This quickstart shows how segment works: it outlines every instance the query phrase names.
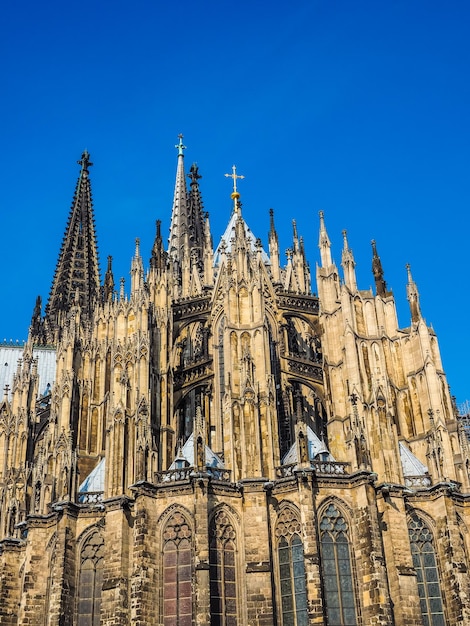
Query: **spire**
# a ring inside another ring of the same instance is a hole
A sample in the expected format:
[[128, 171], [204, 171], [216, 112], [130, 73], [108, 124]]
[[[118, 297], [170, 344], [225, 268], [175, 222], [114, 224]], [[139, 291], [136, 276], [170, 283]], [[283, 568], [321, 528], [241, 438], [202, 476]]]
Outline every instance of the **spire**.
[[246, 177], [243, 175], [237, 175], [236, 171], [236, 167], [234, 164], [232, 167], [232, 174], [225, 174], [225, 177], [230, 177], [233, 181], [233, 189], [231, 197], [234, 202], [234, 213], [241, 213], [241, 203], [239, 202], [240, 194], [237, 189], [237, 179], [243, 179]]
[[347, 236], [347, 230], [342, 230], [343, 238], [342, 265], [344, 273], [344, 280], [346, 285], [351, 291], [355, 291], [357, 288], [356, 276], [355, 271], [355, 263], [352, 251], [349, 247]]
[[135, 251], [134, 256], [132, 260], [131, 267], [131, 294], [135, 293], [142, 289], [144, 285], [144, 275], [143, 264], [140, 252], [140, 239], [136, 237], [135, 242]]
[[156, 220], [156, 234], [152, 250], [152, 255], [150, 261], [150, 265], [152, 269], [156, 269], [162, 271], [165, 266], [166, 261], [165, 257], [165, 253], [163, 245], [163, 240], [161, 234], [161, 220]]
[[278, 236], [275, 228], [274, 217], [274, 210], [271, 208], [269, 211], [270, 219], [270, 223], [269, 240], [278, 243]]
[[319, 211], [320, 223], [319, 244], [321, 259], [321, 263], [322, 267], [327, 267], [332, 265], [331, 250], [331, 245], [326, 229], [324, 221], [324, 211]]
[[406, 266], [408, 276], [407, 291], [407, 298], [409, 302], [412, 320], [413, 324], [417, 322], [421, 319], [421, 315], [419, 299], [419, 294], [417, 286], [412, 277], [410, 265], [408, 263]]
[[197, 164], [193, 163], [190, 169], [188, 176], [191, 180], [190, 185], [190, 190], [188, 198], [188, 223], [189, 245], [191, 252], [191, 256], [196, 258], [198, 271], [202, 276], [203, 266], [203, 252], [205, 241], [205, 214], [203, 208], [203, 204], [198, 182], [201, 178]]
[[292, 257], [293, 269], [295, 273], [297, 287], [300, 293], [308, 293], [310, 288], [310, 281], [307, 261], [306, 261], [303, 243], [302, 239], [298, 235], [296, 221], [292, 220], [293, 230], [293, 242]]
[[81, 168], [56, 268], [48, 303], [46, 308], [45, 321], [49, 341], [54, 341], [57, 337], [57, 332], [60, 327], [62, 316], [69, 310], [77, 293], [82, 311], [82, 317], [86, 318], [90, 315], [95, 301], [98, 297], [100, 290], [100, 278], [98, 254], [89, 175], [89, 168], [93, 165], [90, 160], [89, 154], [85, 149], [78, 163]]
[[376, 244], [375, 240], [372, 240], [371, 243], [373, 251], [372, 269], [375, 281], [376, 287], [376, 294], [380, 296], [385, 297], [387, 293], [386, 283], [384, 279], [383, 271], [380, 258], [377, 253]]
[[274, 219], [274, 212], [272, 207], [269, 212], [270, 216], [270, 230], [268, 235], [269, 247], [269, 251], [271, 263], [271, 269], [274, 282], [280, 282], [280, 254], [279, 249], [278, 236], [275, 228]]
[[169, 245], [169, 253], [172, 259], [176, 260], [180, 254], [184, 241], [184, 237], [187, 231], [187, 192], [184, 168], [184, 151], [186, 147], [183, 143], [183, 134], [178, 135], [179, 143], [175, 145], [178, 151], [178, 156], [176, 178], [170, 230]]
[[105, 276], [104, 285], [104, 302], [112, 301], [113, 296], [114, 292], [114, 279], [112, 269], [112, 256], [108, 256], [107, 261], [108, 262], [107, 269]]
[[33, 338], [33, 341], [40, 344], [44, 343], [44, 339], [43, 335], [44, 331], [44, 326], [42, 316], [42, 299], [39, 294], [36, 299], [35, 305], [32, 316], [30, 327], [30, 333]]

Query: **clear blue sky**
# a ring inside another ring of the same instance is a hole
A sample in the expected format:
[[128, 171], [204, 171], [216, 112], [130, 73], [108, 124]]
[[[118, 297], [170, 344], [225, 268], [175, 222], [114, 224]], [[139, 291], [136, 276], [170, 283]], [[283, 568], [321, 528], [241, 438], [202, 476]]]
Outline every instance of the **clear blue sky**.
[[154, 0], [40, 3], [29, 0], [5, 5], [0, 26], [3, 65], [0, 110], [2, 148], [0, 160], [3, 279], [0, 338], [25, 339], [37, 293], [47, 299], [79, 169], [76, 161], [87, 147], [95, 164], [91, 172], [102, 271], [109, 253], [114, 257], [115, 278], [128, 277], [135, 237], [140, 237], [143, 256], [148, 260], [157, 217], [168, 230], [175, 174], [177, 133], [184, 133], [187, 166], [197, 160], [203, 178], [200, 182], [206, 209], [210, 214], [215, 246], [231, 214], [230, 181], [223, 176], [235, 162], [246, 179], [240, 183], [244, 218], [266, 247], [270, 206], [273, 210], [283, 249], [291, 244], [291, 220], [295, 218], [313, 270], [318, 259], [318, 211], [323, 208], [336, 262], [341, 260], [342, 229], [346, 229], [356, 258], [359, 287], [366, 289], [372, 284], [370, 240], [375, 237], [388, 284], [397, 298], [400, 326], [409, 326], [405, 264], [409, 262], [420, 291], [424, 316], [437, 332], [451, 389], [460, 404], [470, 397], [467, 360], [470, 354], [468, 231], [470, 152], [470, 37], [470, 3], [463, 1], [411, 0], [340, 0], [246, 1], [158, 2]]

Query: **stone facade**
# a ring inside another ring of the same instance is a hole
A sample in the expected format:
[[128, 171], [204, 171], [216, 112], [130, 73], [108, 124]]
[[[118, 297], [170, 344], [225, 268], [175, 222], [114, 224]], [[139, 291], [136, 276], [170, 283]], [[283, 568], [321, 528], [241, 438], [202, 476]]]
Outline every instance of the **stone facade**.
[[[353, 255], [344, 232], [341, 278], [332, 258], [324, 217], [320, 214], [320, 261], [316, 277], [318, 296], [312, 294], [309, 268], [295, 224], [286, 266], [282, 266], [272, 211], [267, 251], [251, 232], [242, 216], [234, 169], [233, 212], [220, 245], [213, 251], [208, 214], [203, 211], [197, 166], [192, 166], [186, 183], [184, 148], [180, 137], [169, 246], [164, 249], [159, 221], [148, 269], [144, 267], [138, 240], [132, 261], [130, 294], [115, 289], [110, 258], [103, 286], [99, 276], [87, 153], [80, 159], [81, 170], [45, 315], [38, 298], [25, 351], [0, 406], [0, 625], [5, 626], [191, 626], [422, 625], [469, 625], [470, 475], [469, 443], [459, 423], [442, 366], [436, 337], [421, 315], [418, 290], [408, 269], [411, 326], [399, 330], [394, 299], [385, 282], [379, 256], [373, 241], [374, 292], [357, 288]], [[48, 390], [39, 389], [40, 346], [56, 351], [56, 374]]]

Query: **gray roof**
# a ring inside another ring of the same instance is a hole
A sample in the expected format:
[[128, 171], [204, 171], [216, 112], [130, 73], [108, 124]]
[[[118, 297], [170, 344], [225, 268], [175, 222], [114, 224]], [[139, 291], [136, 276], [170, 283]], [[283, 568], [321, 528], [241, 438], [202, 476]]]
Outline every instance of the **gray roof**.
[[79, 493], [99, 492], [104, 492], [105, 476], [105, 470], [106, 464], [105, 457], [103, 457], [89, 475], [84, 480], [79, 487]]
[[[186, 441], [182, 448], [179, 451], [177, 456], [171, 465], [169, 469], [172, 470], [177, 468], [177, 460], [183, 459], [187, 462], [189, 467], [194, 467], [194, 437], [193, 432]], [[224, 468], [224, 464], [220, 457], [211, 450], [209, 446], [205, 445], [205, 459], [207, 467], [214, 467], [222, 469]]]
[[[24, 345], [18, 344], [4, 344], [0, 346], [0, 388], [1, 398], [3, 395], [5, 386], [9, 384], [9, 389], [8, 398], [11, 399], [11, 392], [13, 381], [13, 377], [17, 370], [18, 360], [24, 358]], [[44, 393], [48, 384], [52, 387], [55, 381], [56, 371], [56, 352], [55, 348], [47, 347], [35, 347], [33, 350], [33, 357], [38, 361], [39, 391], [40, 395]]]
[[[328, 453], [328, 460], [334, 461], [335, 460], [329, 452], [324, 442], [320, 440], [313, 430], [308, 425], [307, 428], [308, 450], [310, 460], [314, 460], [321, 453]], [[295, 463], [298, 461], [297, 454], [297, 445], [295, 441], [281, 462], [284, 465]]]
[[[214, 253], [214, 266], [220, 265], [221, 259], [221, 246], [225, 245], [226, 252], [229, 253], [232, 251], [232, 241], [235, 236], [235, 227], [238, 217], [242, 220], [247, 240], [249, 242], [250, 248], [253, 253], [257, 251], [255, 245], [257, 238], [248, 226], [243, 218], [237, 213], [233, 211], [226, 229]], [[264, 263], [269, 265], [271, 264], [268, 255], [262, 247], [261, 250], [262, 258]]]
[[399, 443], [399, 448], [401, 460], [403, 471], [404, 476], [420, 476], [428, 474], [428, 469], [411, 451], [401, 440]]

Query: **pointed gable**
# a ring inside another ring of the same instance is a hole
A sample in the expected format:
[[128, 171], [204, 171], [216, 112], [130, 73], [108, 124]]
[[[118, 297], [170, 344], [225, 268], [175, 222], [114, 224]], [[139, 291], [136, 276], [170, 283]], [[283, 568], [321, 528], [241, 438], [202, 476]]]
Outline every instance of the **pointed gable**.
[[[231, 253], [233, 241], [235, 239], [236, 233], [237, 221], [240, 220], [244, 230], [245, 238], [249, 246], [250, 251], [253, 253], [257, 252], [256, 244], [257, 238], [253, 233], [240, 214], [234, 211], [232, 214], [225, 231], [214, 253], [214, 266], [220, 266], [223, 249], [227, 253]], [[262, 261], [267, 265], [270, 265], [269, 257], [263, 248], [261, 248]]]

